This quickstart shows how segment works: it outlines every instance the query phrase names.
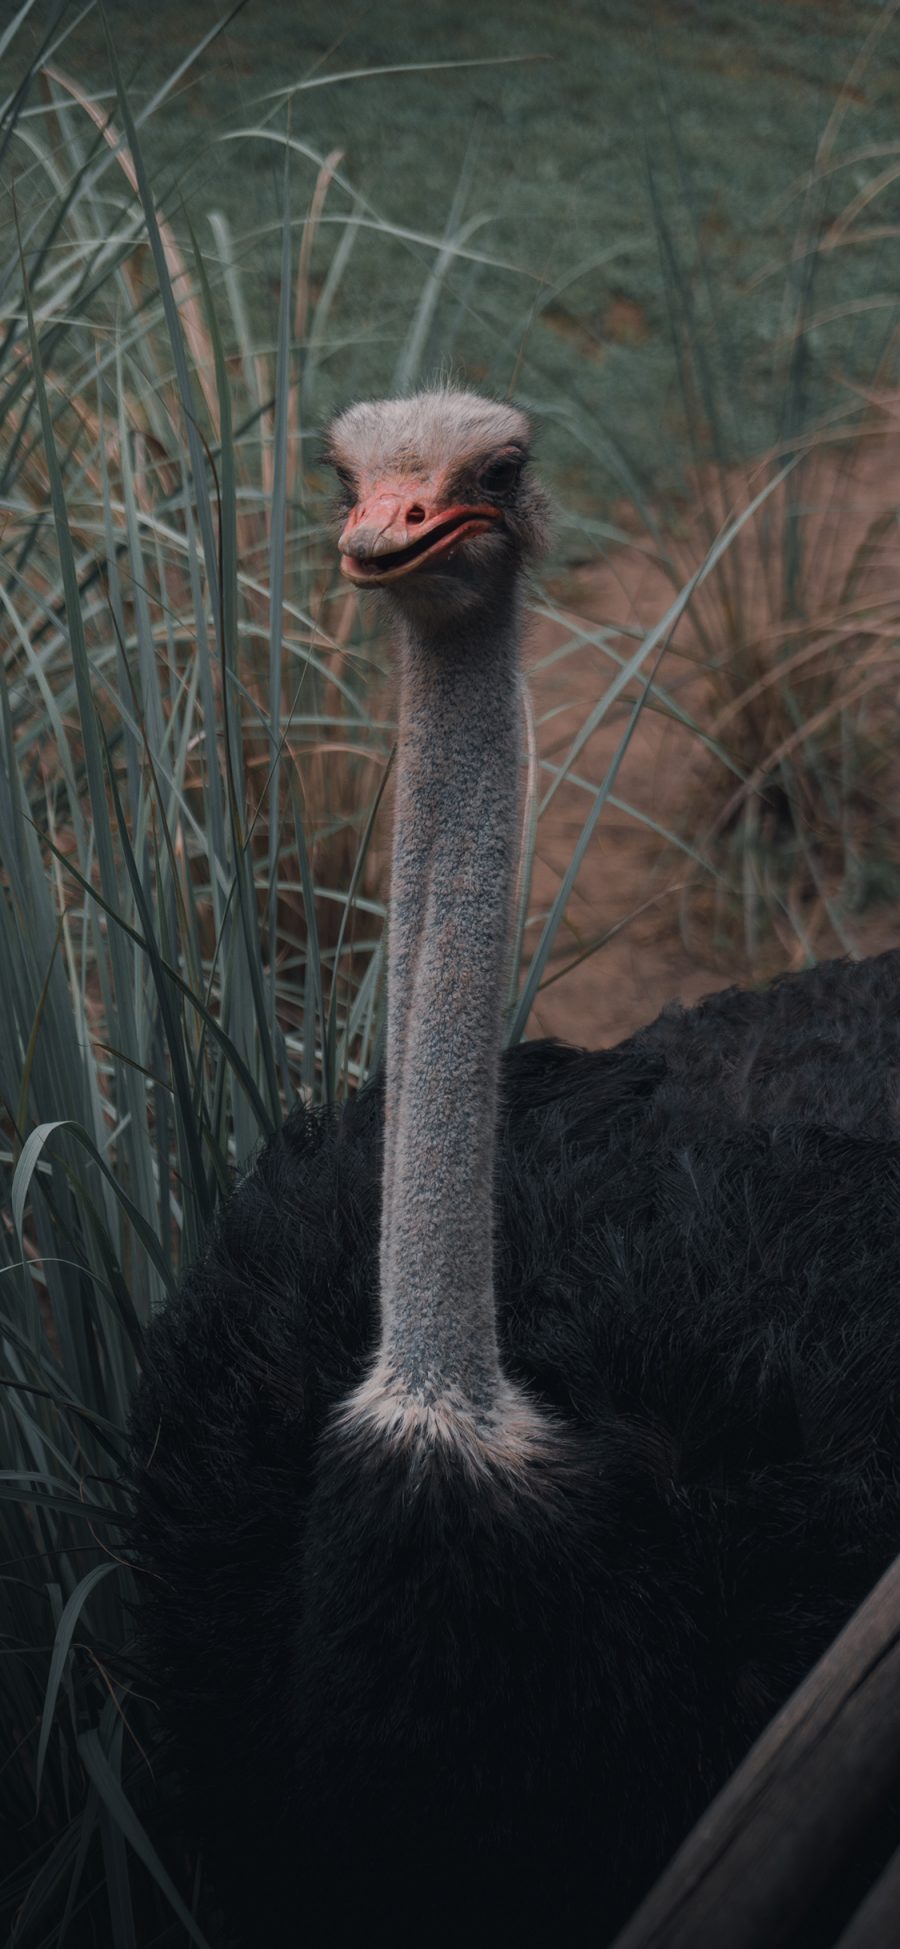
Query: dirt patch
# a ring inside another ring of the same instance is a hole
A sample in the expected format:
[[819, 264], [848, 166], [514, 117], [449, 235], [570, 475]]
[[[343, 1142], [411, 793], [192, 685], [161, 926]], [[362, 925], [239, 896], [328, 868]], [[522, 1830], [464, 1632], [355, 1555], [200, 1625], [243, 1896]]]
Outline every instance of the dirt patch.
[[615, 343], [629, 345], [644, 344], [650, 336], [650, 326], [644, 309], [637, 300], [622, 293], [615, 293], [603, 321], [604, 334]]

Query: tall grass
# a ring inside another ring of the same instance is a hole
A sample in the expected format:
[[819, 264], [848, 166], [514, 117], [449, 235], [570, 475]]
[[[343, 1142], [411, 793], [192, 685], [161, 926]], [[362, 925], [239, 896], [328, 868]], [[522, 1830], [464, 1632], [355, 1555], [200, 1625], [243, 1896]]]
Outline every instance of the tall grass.
[[24, 149], [1, 244], [8, 318], [0, 370], [5, 554], [0, 798], [3, 1159], [2, 1336], [4, 1658], [0, 1661], [0, 1717], [13, 1745], [0, 1773], [2, 1824], [13, 1840], [5, 1899], [15, 1942], [150, 1943], [178, 1922], [198, 1942], [184, 1862], [165, 1867], [157, 1849], [152, 1714], [133, 1664], [135, 1577], [119, 1547], [124, 1506], [119, 1474], [143, 1326], [199, 1243], [229, 1174], [299, 1097], [330, 1099], [366, 1075], [377, 1047], [382, 1005], [381, 903], [371, 890], [367, 853], [390, 754], [390, 726], [375, 715], [374, 653], [345, 597], [336, 597], [313, 440], [315, 364], [340, 277], [340, 247], [314, 309], [309, 258], [336, 165], [321, 158], [300, 191], [285, 166], [275, 340], [263, 350], [249, 341], [239, 262], [221, 218], [206, 262], [191, 238], [186, 254], [154, 200], [133, 115], [119, 82], [112, 116], [69, 81], [50, 55], [39, 81], [43, 112], [24, 121], [25, 93], [5, 107], [4, 139]]
[[[166, 1829], [154, 1768], [154, 1719], [135, 1655], [136, 1578], [123, 1547], [128, 1506], [120, 1475], [144, 1325], [193, 1255], [230, 1176], [296, 1101], [332, 1102], [364, 1081], [380, 1057], [384, 1002], [384, 828], [393, 734], [383, 648], [335, 577], [327, 484], [316, 459], [330, 361], [353, 323], [341, 317], [341, 285], [361, 222], [405, 241], [359, 194], [337, 155], [313, 155], [282, 114], [239, 138], [274, 144], [280, 171], [271, 338], [261, 345], [251, 327], [241, 242], [215, 213], [200, 237], [164, 210], [143, 157], [142, 130], [194, 57], [136, 117], [110, 51], [112, 97], [95, 98], [71, 80], [52, 37], [0, 113], [0, 148], [17, 166], [0, 224], [0, 502], [4, 547], [0, 708], [0, 1281], [3, 1625], [0, 1720], [11, 1736], [0, 1769], [0, 1825], [8, 1838], [3, 1902], [15, 1945], [200, 1943], [201, 1878]], [[658, 662], [686, 610], [712, 583], [786, 478], [781, 466], [730, 520], [724, 512], [659, 622], [636, 638], [602, 633], [611, 679], [560, 763], [547, 770], [532, 723], [508, 1030], [517, 1039], [551, 966], [576, 875], [615, 785], [641, 709], [649, 705], [698, 728], [666, 690]], [[462, 185], [441, 235], [407, 240], [424, 264], [420, 300], [384, 381], [409, 387], [436, 362], [441, 295], [464, 266], [463, 304], [476, 306], [478, 263]], [[550, 909], [534, 912], [531, 881], [539, 823], [567, 777], [586, 794], [582, 834]], [[598, 722], [625, 710], [611, 765], [599, 784], [579, 776], [579, 756]], [[707, 730], [700, 738], [742, 789], [751, 773]], [[511, 277], [525, 343], [535, 281]], [[663, 835], [696, 861], [696, 842]]]

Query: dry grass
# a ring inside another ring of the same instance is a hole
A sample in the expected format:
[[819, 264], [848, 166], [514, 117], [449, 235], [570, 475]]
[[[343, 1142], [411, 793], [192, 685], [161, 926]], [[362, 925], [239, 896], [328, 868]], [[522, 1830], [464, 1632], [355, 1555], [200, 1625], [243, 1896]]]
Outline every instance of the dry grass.
[[[823, 934], [851, 945], [852, 920], [864, 907], [900, 891], [900, 841], [896, 763], [900, 685], [900, 574], [897, 567], [894, 485], [900, 449], [887, 410], [850, 445], [838, 449], [813, 441], [789, 476], [747, 526], [692, 602], [687, 625], [702, 673], [703, 701], [697, 703], [707, 741], [699, 747], [686, 802], [686, 822], [702, 854], [720, 869], [722, 879], [700, 885], [695, 870], [686, 909], [693, 927], [702, 916], [719, 952], [738, 936], [750, 965], [757, 961], [769, 930], [813, 950]], [[670, 542], [677, 575], [685, 577], [702, 554], [704, 523], [695, 521], [690, 535]], [[728, 479], [730, 505], [740, 507], [760, 477]], [[705, 519], [716, 519], [720, 494], [706, 500]]]

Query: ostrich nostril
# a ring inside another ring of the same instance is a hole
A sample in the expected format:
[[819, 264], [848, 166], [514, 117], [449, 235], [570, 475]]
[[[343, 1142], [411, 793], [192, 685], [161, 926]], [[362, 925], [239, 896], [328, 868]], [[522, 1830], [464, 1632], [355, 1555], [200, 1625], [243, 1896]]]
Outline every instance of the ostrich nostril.
[[407, 525], [418, 525], [424, 521], [426, 517], [425, 509], [419, 504], [414, 504], [407, 509], [406, 517]]

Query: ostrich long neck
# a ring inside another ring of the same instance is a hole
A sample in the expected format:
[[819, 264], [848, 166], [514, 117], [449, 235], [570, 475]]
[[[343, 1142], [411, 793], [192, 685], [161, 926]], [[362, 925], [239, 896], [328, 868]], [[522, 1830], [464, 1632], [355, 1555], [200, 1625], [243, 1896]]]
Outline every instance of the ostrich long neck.
[[512, 591], [508, 602], [460, 630], [460, 618], [439, 634], [403, 624], [400, 637], [401, 697], [388, 973], [387, 1109], [381, 1243], [382, 1369], [426, 1405], [448, 1396], [480, 1412], [492, 1410], [502, 1384], [498, 1355], [493, 1277], [494, 1159], [503, 998], [516, 841], [518, 789], [519, 605]]

